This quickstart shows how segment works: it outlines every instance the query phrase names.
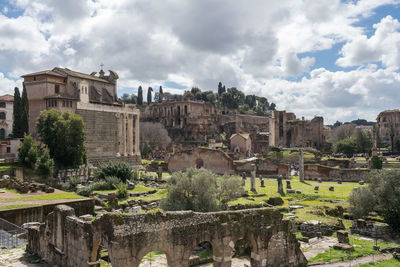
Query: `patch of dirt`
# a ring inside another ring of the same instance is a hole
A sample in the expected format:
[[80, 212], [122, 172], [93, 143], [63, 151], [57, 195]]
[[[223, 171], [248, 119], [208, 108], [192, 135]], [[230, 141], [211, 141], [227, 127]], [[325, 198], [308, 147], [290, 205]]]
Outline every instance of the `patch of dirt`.
[[301, 246], [301, 250], [303, 251], [304, 256], [308, 259], [312, 258], [325, 251], [329, 249], [339, 241], [335, 238], [331, 237], [325, 237], [325, 236], [321, 238], [314, 237], [316, 238], [311, 238], [308, 243], [302, 242], [300, 242]]
[[0, 266], [15, 267], [40, 267], [47, 266], [46, 264], [42, 263], [40, 259], [25, 252], [23, 248], [15, 248], [13, 249], [0, 249]]

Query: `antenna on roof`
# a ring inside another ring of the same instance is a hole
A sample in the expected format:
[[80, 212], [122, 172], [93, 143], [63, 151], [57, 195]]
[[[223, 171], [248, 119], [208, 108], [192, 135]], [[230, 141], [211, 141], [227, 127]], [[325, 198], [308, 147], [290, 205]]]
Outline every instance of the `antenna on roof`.
[[102, 63], [99, 65], [101, 66], [101, 70], [103, 70], [104, 64]]

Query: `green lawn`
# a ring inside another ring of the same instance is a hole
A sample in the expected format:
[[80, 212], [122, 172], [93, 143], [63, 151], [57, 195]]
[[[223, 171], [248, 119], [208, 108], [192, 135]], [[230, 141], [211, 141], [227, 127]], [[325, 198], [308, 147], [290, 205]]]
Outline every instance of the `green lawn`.
[[25, 195], [21, 194], [20, 193], [21, 197], [2, 199], [0, 199], [0, 204], [4, 203], [20, 201], [24, 202], [24, 201], [28, 202], [29, 201], [34, 201], [53, 200], [74, 199], [85, 199], [85, 197], [80, 196], [73, 192], [65, 192], [61, 193], [56, 193], [39, 195], [23, 196]]
[[13, 168], [13, 166], [9, 165], [3, 165], [5, 166], [0, 166], [0, 171], [5, 171], [14, 169]]
[[[360, 235], [349, 234], [350, 244], [354, 246], [354, 252], [350, 253], [338, 250], [331, 248], [322, 253], [318, 254], [316, 257], [309, 259], [309, 262], [321, 261], [325, 262], [329, 262], [333, 260], [336, 261], [344, 261], [351, 260], [356, 258], [374, 254], [379, 254], [380, 252], [373, 249], [374, 241], [360, 240]], [[377, 245], [383, 248], [393, 246], [397, 246], [397, 244], [383, 241], [379, 240]]]

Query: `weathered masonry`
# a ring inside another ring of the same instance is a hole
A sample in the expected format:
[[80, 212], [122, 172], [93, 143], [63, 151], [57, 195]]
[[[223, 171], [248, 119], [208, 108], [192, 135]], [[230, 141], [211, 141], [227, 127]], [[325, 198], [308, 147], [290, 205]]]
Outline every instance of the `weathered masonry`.
[[188, 211], [151, 214], [126, 215], [113, 213], [106, 213], [92, 221], [84, 221], [74, 215], [74, 210], [68, 206], [60, 205], [47, 218], [46, 223], [39, 226], [34, 226], [29, 229], [27, 250], [47, 259], [50, 266], [56, 265], [63, 266], [99, 266], [99, 252], [102, 247], [107, 249], [113, 267], [139, 266], [141, 259], [149, 252], [160, 249], [166, 253], [168, 266], [177, 267], [189, 266], [189, 260], [192, 250], [199, 244], [206, 241], [212, 243], [214, 266], [223, 267], [231, 266], [232, 252], [236, 243], [245, 239], [251, 247], [251, 265], [259, 267], [264, 266], [306, 266], [307, 262], [291, 229], [289, 221], [283, 219], [278, 210], [269, 208], [207, 213], [200, 213]]
[[138, 163], [140, 158], [139, 141], [139, 122], [140, 112], [135, 105], [126, 105], [117, 97], [117, 86], [118, 74], [111, 70], [107, 76], [102, 69], [97, 77], [96, 72], [88, 74], [78, 72], [65, 68], [56, 68], [44, 71], [23, 75], [24, 81], [24, 86], [26, 87], [30, 109], [29, 125], [30, 131], [34, 137], [36, 137], [35, 128], [36, 121], [42, 110], [56, 109], [62, 112], [68, 111], [81, 115], [85, 123], [87, 156], [89, 162], [96, 165], [101, 162], [118, 159], [133, 164]]

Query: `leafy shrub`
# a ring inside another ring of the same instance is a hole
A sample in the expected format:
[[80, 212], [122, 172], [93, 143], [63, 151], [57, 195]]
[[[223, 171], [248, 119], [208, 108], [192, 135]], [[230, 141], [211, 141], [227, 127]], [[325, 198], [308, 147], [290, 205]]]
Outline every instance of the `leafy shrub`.
[[161, 201], [161, 207], [165, 210], [189, 210], [205, 212], [219, 210], [226, 206], [224, 203], [242, 190], [241, 181], [239, 177], [219, 176], [207, 170], [203, 169], [198, 170], [194, 169], [188, 169], [185, 173], [181, 172], [174, 172], [167, 184], [167, 197]]
[[95, 174], [95, 179], [98, 180], [103, 180], [107, 177], [114, 176], [118, 178], [123, 182], [124, 182], [125, 184], [126, 180], [131, 180], [133, 176], [133, 173], [132, 168], [128, 163], [120, 161], [112, 161], [102, 164], [96, 169]]
[[25, 134], [24, 139], [21, 143], [18, 149], [19, 154], [18, 155], [19, 162], [25, 167], [32, 169], [34, 169], [35, 168], [38, 157], [38, 148], [33, 139], [31, 135], [29, 135]]
[[373, 171], [367, 176], [368, 186], [353, 191], [350, 197], [350, 205], [351, 203], [350, 211], [354, 217], [366, 216], [368, 212], [375, 211], [384, 218], [385, 222], [389, 224], [394, 230], [400, 230], [400, 170], [385, 170], [381, 171]]
[[128, 194], [127, 185], [124, 183], [119, 183], [116, 187], [117, 191], [116, 194], [117, 198], [122, 199], [128, 198]]
[[70, 179], [68, 183], [69, 184], [68, 189], [69, 190], [75, 190], [78, 184], [82, 183], [81, 182], [80, 178], [76, 175]]
[[106, 190], [110, 190], [116, 188], [117, 185], [121, 183], [121, 181], [118, 177], [112, 176], [106, 176], [104, 180], [107, 184], [108, 185], [108, 189]]
[[46, 148], [45, 147], [42, 151], [39, 161], [37, 161], [37, 169], [42, 176], [44, 177], [48, 177], [52, 175], [53, 173], [54, 167], [54, 163], [53, 159], [50, 158], [50, 154], [48, 149]]
[[89, 185], [91, 187], [92, 191], [109, 190], [110, 190], [110, 188], [109, 184], [105, 181], [97, 181]]
[[371, 160], [373, 170], [374, 169], [382, 169], [383, 163], [383, 161], [377, 156], [373, 156]]
[[87, 197], [90, 196], [90, 195], [93, 191], [91, 187], [92, 186], [84, 186], [86, 187], [79, 188], [76, 193], [79, 195]]

